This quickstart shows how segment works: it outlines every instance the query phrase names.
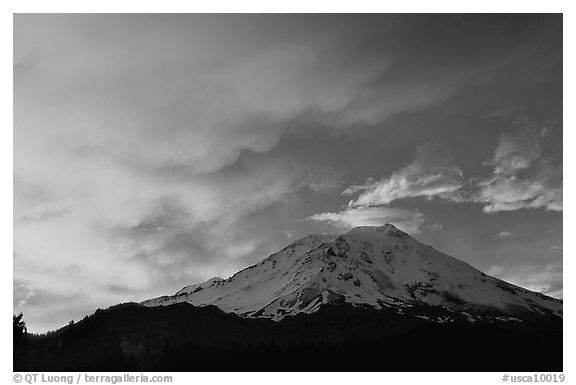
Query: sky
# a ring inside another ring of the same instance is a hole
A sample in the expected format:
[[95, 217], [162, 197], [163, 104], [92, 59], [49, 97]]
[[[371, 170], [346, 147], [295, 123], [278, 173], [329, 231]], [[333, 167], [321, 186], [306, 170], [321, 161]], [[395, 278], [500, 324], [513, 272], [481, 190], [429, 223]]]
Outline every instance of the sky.
[[391, 223], [424, 242], [487, 273], [527, 288], [562, 298], [562, 135], [562, 15], [382, 15], [118, 14], [18, 14], [14, 16], [14, 282], [14, 313], [22, 312], [31, 332], [52, 330], [113, 304], [171, 294], [184, 286], [216, 276], [227, 277], [310, 233], [341, 233], [355, 226]]

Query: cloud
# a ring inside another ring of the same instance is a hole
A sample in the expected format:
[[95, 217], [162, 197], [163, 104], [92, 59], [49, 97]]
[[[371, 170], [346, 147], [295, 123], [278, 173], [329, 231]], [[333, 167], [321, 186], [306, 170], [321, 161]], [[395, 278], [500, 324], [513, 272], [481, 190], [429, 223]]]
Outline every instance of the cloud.
[[[430, 142], [418, 147], [415, 159], [407, 166], [395, 172], [389, 177], [376, 182], [371, 179], [366, 180], [364, 184], [349, 187], [342, 192], [343, 195], [352, 195], [360, 193], [356, 199], [351, 200], [345, 208], [339, 212], [331, 212], [313, 215], [308, 219], [327, 222], [343, 228], [366, 225], [383, 225], [387, 223], [392, 223], [410, 233], [419, 233], [425, 221], [425, 216], [418, 211], [389, 207], [391, 203], [397, 200], [406, 198], [421, 197], [431, 198], [456, 191], [462, 186], [463, 173], [455, 164], [448, 147], [440, 143]], [[441, 224], [432, 224], [430, 228], [434, 230], [441, 228]]]
[[499, 174], [478, 183], [480, 189], [474, 199], [484, 204], [483, 210], [488, 213], [493, 213], [501, 211], [508, 211], [531, 208], [541, 208], [550, 211], [563, 211], [562, 169], [562, 165], [554, 165], [551, 160], [543, 160], [536, 167], [532, 175], [525, 177], [521, 177], [514, 175], [501, 176]]
[[[55, 300], [65, 299], [76, 292], [84, 293], [89, 308], [104, 307], [119, 302], [143, 299], [172, 292], [180, 286], [216, 275], [226, 276], [280, 248], [285, 243], [273, 234], [277, 230], [280, 235], [283, 224], [263, 224], [250, 217], [257, 213], [262, 213], [277, 220], [282, 216], [275, 212], [266, 212], [304, 189], [308, 189], [308, 183], [323, 184], [323, 176], [318, 174], [321, 168], [315, 170], [292, 162], [289, 167], [281, 162], [268, 162], [243, 164], [242, 170], [230, 174], [224, 171], [207, 176], [187, 177], [138, 173], [115, 166], [103, 167], [97, 163], [86, 163], [77, 169], [85, 172], [69, 177], [53, 172], [53, 179], [49, 183], [51, 194], [35, 194], [36, 205], [15, 204], [14, 251], [14, 277], [26, 285], [52, 293]], [[17, 302], [18, 309], [38, 321], [48, 305], [37, 302]], [[125, 291], [114, 290], [112, 285], [120, 282], [126, 287]], [[66, 214], [53, 211], [61, 207], [68, 207]], [[64, 313], [60, 321], [64, 324], [71, 315]], [[23, 179], [19, 183], [24, 189], [28, 185]], [[68, 190], [69, 183], [75, 188]]]
[[[14, 217], [14, 275], [23, 284], [51, 292], [56, 300], [82, 291], [90, 304], [98, 306], [170, 292], [176, 286], [217, 275], [226, 275], [281, 245], [273, 235], [274, 225], [262, 226], [253, 215], [272, 209], [303, 188], [317, 193], [338, 185], [324, 176], [325, 168], [291, 160], [273, 160], [260, 164], [241, 160], [243, 154], [269, 152], [294, 125], [292, 121], [305, 114], [332, 115], [344, 111], [363, 89], [391, 65], [387, 52], [373, 52], [361, 60], [347, 58], [339, 45], [350, 37], [318, 28], [287, 34], [284, 29], [263, 19], [253, 31], [242, 17], [184, 16], [18, 15], [15, 20], [14, 104], [16, 120], [14, 131]], [[42, 312], [41, 304], [23, 301], [21, 305], [32, 312]], [[111, 286], [120, 281], [128, 290], [120, 293]], [[255, 222], [259, 228], [248, 231]]]
[[502, 231], [502, 232], [495, 234], [494, 237], [498, 239], [506, 239], [513, 238], [514, 236], [514, 234], [512, 232], [508, 231]]
[[[505, 132], [500, 136], [498, 144], [491, 159], [484, 164], [493, 167], [492, 175], [487, 178], [472, 178], [465, 181], [462, 170], [455, 164], [449, 148], [444, 144], [432, 142], [419, 146], [414, 160], [407, 166], [378, 181], [367, 179], [363, 184], [350, 186], [342, 192], [343, 196], [359, 194], [356, 199], [352, 199], [342, 211], [317, 214], [309, 218], [318, 221], [324, 221], [344, 228], [365, 224], [403, 223], [412, 232], [418, 232], [424, 221], [424, 215], [418, 212], [388, 207], [393, 202], [405, 198], [424, 197], [428, 199], [437, 198], [448, 201], [461, 203], [478, 202], [484, 204], [483, 211], [489, 213], [530, 208], [542, 208], [553, 211], [562, 211], [562, 167], [554, 164], [550, 158], [540, 159], [541, 153], [540, 138], [548, 134], [547, 130], [539, 130], [537, 124], [522, 116], [511, 123], [513, 127], [518, 127], [516, 131]], [[510, 231], [504, 231], [495, 235], [499, 240], [514, 237]], [[430, 228], [438, 228], [441, 224], [432, 224]]]
[[486, 177], [467, 179], [460, 188], [438, 195], [443, 199], [458, 203], [482, 203], [484, 213], [492, 213], [525, 209], [543, 209], [549, 211], [563, 211], [563, 175], [562, 164], [554, 162], [551, 157], [542, 158], [541, 139], [549, 133], [550, 128], [541, 126], [524, 116], [512, 120], [511, 125], [515, 130], [502, 133], [499, 138], [497, 146], [492, 156], [484, 165], [492, 167], [492, 173]]
[[523, 265], [514, 267], [508, 266], [494, 265], [486, 272], [488, 274], [522, 287], [538, 292], [558, 298], [563, 298], [563, 277], [562, 266], [554, 265]]
[[365, 182], [364, 184], [350, 186], [343, 191], [342, 190], [342, 195], [348, 196], [356, 194], [356, 193], [364, 191], [373, 189], [376, 184], [373, 178], [368, 178]]
[[425, 221], [424, 215], [418, 211], [386, 207], [357, 207], [353, 208], [348, 208], [340, 212], [331, 212], [312, 215], [309, 219], [316, 221], [320, 221], [330, 223], [345, 229], [349, 229], [358, 226], [380, 226], [387, 223], [391, 223], [403, 230], [410, 233], [419, 233], [421, 228]]
[[[541, 156], [540, 134], [530, 121], [525, 118], [515, 120], [512, 124], [514, 126], [525, 123], [524, 125], [515, 131], [511, 132], [505, 132], [500, 136], [498, 145], [491, 159], [484, 164], [494, 167], [494, 173], [499, 174], [512, 175], [531, 166]], [[527, 121], [530, 124], [526, 125]]]
[[455, 165], [449, 149], [446, 145], [433, 142], [418, 146], [416, 158], [407, 166], [395, 172], [389, 177], [377, 182], [360, 186], [354, 186], [344, 191], [348, 194], [355, 192], [363, 191], [357, 198], [348, 204], [352, 207], [386, 205], [403, 198], [424, 197], [431, 199], [436, 196], [453, 192], [461, 188], [463, 181], [463, 174], [460, 168]]
[[387, 205], [399, 199], [416, 197], [437, 198], [458, 203], [482, 202], [484, 212], [491, 213], [531, 208], [552, 211], [563, 211], [563, 177], [562, 164], [557, 164], [550, 158], [541, 158], [541, 138], [548, 134], [549, 128], [540, 128], [536, 122], [521, 115], [510, 124], [517, 130], [504, 132], [499, 138], [498, 144], [492, 157], [484, 164], [493, 168], [489, 177], [464, 179], [462, 170], [455, 164], [448, 147], [438, 143], [427, 143], [417, 148], [417, 155], [411, 164], [395, 172], [391, 176], [376, 182], [369, 178], [364, 184], [347, 188], [342, 194], [347, 195], [361, 194], [349, 202], [350, 207]]
[[[443, 101], [478, 75], [489, 73], [495, 59], [471, 60], [446, 70], [444, 63], [433, 60], [424, 72], [413, 67], [407, 77], [403, 51], [418, 51], [417, 46], [396, 44], [393, 39], [382, 39], [391, 31], [412, 33], [413, 23], [400, 17], [388, 17], [386, 23], [376, 19], [369, 20], [366, 32], [346, 23], [338, 23], [327, 16], [324, 24], [314, 18], [274, 17], [245, 19], [240, 16], [189, 15], [184, 17], [137, 15], [19, 15], [15, 20], [15, 113], [18, 119], [15, 141], [29, 140], [28, 150], [16, 152], [20, 171], [31, 163], [27, 158], [46, 146], [78, 155], [101, 157], [150, 169], [160, 169], [167, 165], [187, 167], [190, 173], [210, 173], [234, 162], [243, 151], [265, 152], [274, 147], [285, 133], [294, 127], [288, 122], [303, 116], [342, 131], [355, 124], [376, 124], [395, 114], [424, 108]], [[437, 32], [444, 21], [435, 20], [423, 26]], [[359, 53], [358, 40], [371, 44]], [[301, 24], [303, 28], [286, 27]]]
[[492, 157], [486, 164], [494, 168], [491, 176], [477, 182], [477, 191], [472, 194], [470, 200], [484, 203], [484, 212], [491, 213], [529, 208], [541, 208], [551, 211], [563, 211], [563, 194], [562, 190], [563, 178], [562, 165], [554, 163], [551, 158], [541, 159], [541, 147], [540, 140], [548, 131], [544, 129], [539, 129], [535, 122], [523, 117], [512, 122], [512, 126], [520, 126], [517, 130], [503, 133]]
[[[394, 172], [390, 176], [377, 181], [370, 178], [360, 185], [354, 185], [345, 189], [342, 194], [348, 196], [359, 194], [357, 198], [350, 200], [347, 206], [340, 211], [313, 215], [310, 219], [328, 222], [343, 227], [350, 227], [361, 224], [380, 224], [397, 221], [404, 223], [414, 232], [418, 232], [424, 221], [424, 215], [418, 212], [391, 208], [390, 204], [398, 200], [406, 198], [424, 197], [430, 199], [436, 198], [457, 203], [482, 202], [484, 213], [491, 213], [531, 208], [540, 208], [553, 211], [562, 211], [562, 166], [554, 164], [551, 158], [540, 159], [541, 155], [540, 139], [549, 133], [549, 129], [540, 129], [536, 123], [522, 115], [510, 124], [517, 130], [504, 132], [500, 137], [493, 156], [484, 164], [493, 168], [491, 176], [484, 178], [472, 178], [465, 180], [462, 171], [455, 163], [449, 147], [441, 143], [429, 142], [418, 147], [415, 159], [408, 165]], [[495, 235], [499, 239], [512, 238], [513, 234], [507, 230]], [[441, 224], [432, 224], [430, 228], [436, 228]]]

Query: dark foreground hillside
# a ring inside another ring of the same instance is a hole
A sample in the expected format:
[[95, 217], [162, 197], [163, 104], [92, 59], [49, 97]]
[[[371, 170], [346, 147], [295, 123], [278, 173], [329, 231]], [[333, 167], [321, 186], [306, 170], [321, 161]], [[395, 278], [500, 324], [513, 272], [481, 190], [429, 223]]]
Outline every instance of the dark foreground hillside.
[[263, 319], [248, 319], [223, 312], [213, 306], [198, 308], [185, 303], [162, 307], [145, 307], [135, 304], [125, 304], [99, 311], [81, 321], [44, 336], [27, 336], [14, 346], [14, 371], [509, 371], [562, 371], [562, 322], [557, 318], [509, 322], [496, 325], [476, 324], [439, 325], [417, 318], [344, 305], [326, 306], [313, 314], [289, 317], [280, 322]]

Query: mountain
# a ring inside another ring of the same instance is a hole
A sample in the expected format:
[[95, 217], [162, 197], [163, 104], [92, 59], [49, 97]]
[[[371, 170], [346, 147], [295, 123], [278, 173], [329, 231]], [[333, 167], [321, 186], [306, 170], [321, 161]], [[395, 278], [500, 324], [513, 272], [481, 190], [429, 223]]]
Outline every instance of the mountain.
[[140, 303], [145, 306], [160, 306], [184, 302], [199, 306], [213, 305], [226, 312], [231, 312], [246, 317], [266, 317], [277, 321], [289, 316], [305, 313], [314, 313], [327, 304], [347, 303], [359, 307], [368, 307], [400, 314], [406, 313], [440, 323], [462, 319], [472, 322], [502, 320], [515, 320], [546, 315], [562, 317], [562, 301], [516, 286], [485, 274], [466, 263], [442, 253], [421, 243], [392, 225], [388, 224], [380, 227], [367, 226], [357, 227], [341, 235], [310, 235], [295, 242], [282, 250], [226, 279], [213, 278], [203, 283], [187, 286], [173, 295], [151, 299]]
[[300, 239], [282, 250], [226, 279], [214, 278], [202, 283], [185, 287], [174, 295], [151, 299], [140, 303], [124, 303], [102, 310], [45, 335], [25, 335], [14, 347], [14, 371], [369, 371], [522, 371], [526, 372], [563, 371], [563, 332], [562, 301], [530, 291], [489, 276], [467, 264], [419, 242], [390, 224], [380, 227], [357, 227], [342, 235], [313, 235]]

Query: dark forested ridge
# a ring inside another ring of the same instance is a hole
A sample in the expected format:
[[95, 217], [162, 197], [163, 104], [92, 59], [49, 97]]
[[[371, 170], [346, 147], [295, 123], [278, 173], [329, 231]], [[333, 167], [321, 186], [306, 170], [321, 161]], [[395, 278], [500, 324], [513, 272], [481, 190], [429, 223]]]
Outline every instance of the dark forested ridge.
[[471, 324], [467, 323], [437, 324], [415, 317], [359, 308], [344, 304], [326, 306], [316, 313], [288, 317], [280, 322], [263, 319], [250, 319], [223, 312], [212, 306], [200, 308], [184, 303], [161, 307], [145, 307], [130, 302], [99, 311], [83, 320], [42, 336], [20, 333], [14, 347], [14, 370], [19, 371], [562, 371], [562, 320], [556, 317], [495, 324]]

